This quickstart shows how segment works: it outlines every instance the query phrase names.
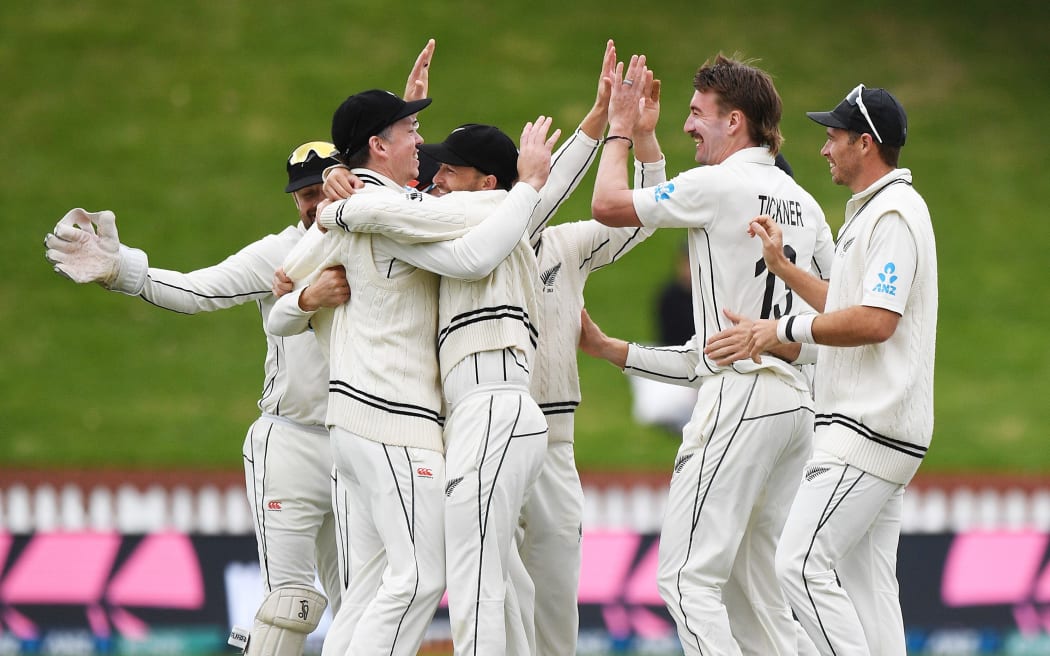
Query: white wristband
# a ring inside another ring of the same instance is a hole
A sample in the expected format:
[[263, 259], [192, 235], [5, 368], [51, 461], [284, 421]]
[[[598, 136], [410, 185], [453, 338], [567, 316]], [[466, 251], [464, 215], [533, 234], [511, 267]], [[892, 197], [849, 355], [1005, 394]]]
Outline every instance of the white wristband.
[[791, 343], [795, 342], [807, 344], [815, 344], [812, 332], [812, 324], [816, 316], [815, 314], [804, 314], [802, 315], [787, 315], [780, 318], [777, 325], [777, 334], [778, 340], [782, 343]]

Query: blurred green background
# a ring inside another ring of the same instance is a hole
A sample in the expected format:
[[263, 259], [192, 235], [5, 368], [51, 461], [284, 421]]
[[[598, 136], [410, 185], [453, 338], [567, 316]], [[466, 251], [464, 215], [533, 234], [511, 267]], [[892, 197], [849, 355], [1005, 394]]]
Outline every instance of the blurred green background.
[[[179, 316], [97, 287], [77, 286], [53, 273], [43, 257], [43, 236], [70, 207], [115, 210], [123, 243], [144, 249], [154, 266], [186, 270], [208, 265], [296, 219], [293, 203], [284, 192], [284, 158], [300, 142], [328, 137], [331, 112], [350, 93], [377, 86], [400, 92], [413, 58], [430, 36], [438, 41], [431, 77], [432, 107], [421, 115], [421, 133], [433, 142], [464, 121], [494, 123], [512, 133], [539, 113], [552, 115], [563, 130], [573, 129], [592, 101], [605, 39], [615, 38], [621, 59], [641, 51], [665, 85], [660, 133], [671, 174], [692, 166], [693, 142], [681, 132], [695, 68], [719, 51], [754, 58], [774, 75], [785, 104], [785, 154], [836, 230], [849, 192], [832, 184], [819, 152], [823, 132], [803, 112], [831, 108], [858, 82], [891, 88], [909, 111], [910, 136], [902, 158], [929, 204], [937, 232], [941, 281], [934, 441], [923, 471], [1048, 473], [1050, 358], [1047, 347], [1050, 228], [1046, 217], [1050, 144], [1045, 127], [1050, 101], [1050, 8], [1037, 1], [865, 3], [756, 1], [735, 3], [580, 1], [528, 3], [188, 0], [13, 0], [0, 4], [0, 162], [0, 200], [7, 237], [0, 242], [5, 284], [0, 289], [0, 320], [8, 336], [0, 347], [0, 466], [32, 469], [57, 466], [238, 469], [240, 445], [261, 386], [264, 341], [255, 304], [209, 315]], [[578, 462], [582, 470], [668, 469], [677, 438], [632, 423], [627, 381], [609, 365], [580, 357], [585, 400], [577, 415]], [[644, 342], [655, 338], [654, 296], [672, 272], [681, 232], [664, 230], [616, 266], [592, 276], [587, 292], [588, 309], [610, 334]], [[560, 220], [589, 218], [590, 181], [561, 211]]]

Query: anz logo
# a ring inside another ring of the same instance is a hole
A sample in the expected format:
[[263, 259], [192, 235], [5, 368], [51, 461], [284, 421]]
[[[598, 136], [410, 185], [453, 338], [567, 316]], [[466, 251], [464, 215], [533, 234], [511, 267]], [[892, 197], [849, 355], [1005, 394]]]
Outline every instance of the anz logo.
[[896, 296], [896, 287], [895, 283], [899, 277], [894, 274], [895, 270], [895, 263], [889, 262], [884, 266], [883, 271], [878, 274], [879, 283], [876, 284], [872, 291], [879, 293], [883, 293], [892, 296]]
[[675, 190], [675, 185], [669, 181], [658, 185], [654, 189], [654, 197], [657, 202], [668, 200], [670, 196]]

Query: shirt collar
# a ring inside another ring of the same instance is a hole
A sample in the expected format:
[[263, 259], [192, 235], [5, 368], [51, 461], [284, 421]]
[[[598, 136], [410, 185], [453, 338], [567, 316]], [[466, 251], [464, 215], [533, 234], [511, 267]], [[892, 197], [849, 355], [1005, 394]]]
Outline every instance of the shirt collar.
[[401, 191], [408, 189], [406, 186], [400, 185], [387, 177], [372, 170], [365, 168], [355, 168], [350, 171], [354, 174], [365, 184], [389, 187]]
[[851, 198], [851, 202], [863, 201], [891, 182], [899, 179], [911, 184], [912, 180], [912, 176], [909, 169], [896, 168], [889, 172], [885, 175], [874, 182], [867, 188], [855, 194]]
[[775, 161], [774, 157], [767, 146], [757, 146], [744, 148], [733, 153], [725, 159], [722, 163], [753, 163], [771, 165], [775, 165]]

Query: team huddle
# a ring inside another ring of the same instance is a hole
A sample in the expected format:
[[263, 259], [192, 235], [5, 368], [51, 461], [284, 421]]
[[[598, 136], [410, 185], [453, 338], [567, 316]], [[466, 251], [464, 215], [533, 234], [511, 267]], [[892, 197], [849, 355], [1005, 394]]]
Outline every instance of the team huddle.
[[[903, 493], [930, 443], [937, 297], [935, 244], [928, 209], [897, 162], [908, 131], [904, 109], [888, 91], [858, 86], [832, 111], [808, 113], [827, 132], [823, 149], [834, 182], [852, 190], [845, 223], [834, 240], [819, 204], [781, 166], [781, 100], [767, 72], [720, 54], [697, 70], [684, 130], [696, 142], [696, 167], [669, 179], [656, 135], [662, 86], [641, 55], [618, 63], [613, 41], [607, 42], [592, 108], [565, 141], [546, 115], [524, 124], [517, 144], [498, 127], [465, 122], [439, 143], [425, 143], [418, 131], [427, 106], [433, 41], [416, 58], [403, 96], [376, 88], [351, 95], [334, 111], [330, 141], [309, 141], [293, 151], [285, 166], [300, 222], [247, 246], [217, 265], [188, 273], [153, 268], [144, 252], [121, 245], [112, 212], [69, 211], [44, 240], [54, 270], [79, 283], [94, 282], [175, 312], [195, 313], [257, 302], [268, 344], [260, 414], [243, 441], [243, 460], [266, 594], [251, 629], [232, 641], [252, 656], [299, 656], [327, 605], [334, 612], [322, 655], [417, 654], [446, 591], [455, 654], [565, 656], [576, 653], [584, 496], [573, 453], [574, 413], [581, 400], [576, 350], [608, 360], [627, 373], [699, 389], [675, 462], [660, 537], [657, 584], [686, 654], [906, 654], [895, 567]], [[582, 307], [589, 274], [620, 259], [660, 227], [687, 229], [695, 336], [681, 346], [652, 348], [606, 336]], [[587, 220], [549, 223], [597, 158], [591, 213]]]

